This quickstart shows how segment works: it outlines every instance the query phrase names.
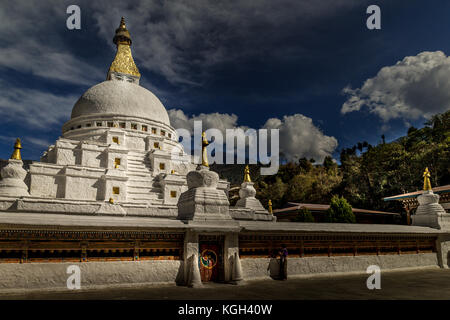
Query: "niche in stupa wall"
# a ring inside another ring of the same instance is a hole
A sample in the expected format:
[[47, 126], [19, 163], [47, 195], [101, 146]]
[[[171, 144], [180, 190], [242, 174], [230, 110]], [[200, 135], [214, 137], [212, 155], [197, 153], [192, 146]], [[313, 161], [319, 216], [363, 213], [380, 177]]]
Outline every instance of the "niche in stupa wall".
[[[126, 170], [128, 166], [128, 158], [126, 153], [122, 153], [114, 152], [109, 151], [107, 154], [107, 166], [105, 166], [109, 169], [116, 169]], [[120, 161], [120, 165], [116, 168], [116, 163], [117, 165]]]

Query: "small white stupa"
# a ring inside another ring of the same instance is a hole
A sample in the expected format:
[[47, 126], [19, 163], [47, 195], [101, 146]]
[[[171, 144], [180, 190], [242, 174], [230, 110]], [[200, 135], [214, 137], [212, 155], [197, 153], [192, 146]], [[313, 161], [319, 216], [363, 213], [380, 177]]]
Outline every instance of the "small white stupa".
[[439, 195], [433, 193], [431, 186], [430, 177], [430, 173], [427, 167], [424, 173], [424, 182], [423, 193], [419, 196], [417, 198], [419, 205], [413, 218], [413, 225], [420, 226], [425, 226], [434, 228], [439, 229], [450, 229], [450, 214], [448, 214], [439, 202]]
[[247, 165], [244, 170], [244, 180], [239, 191], [240, 199], [236, 202], [236, 207], [241, 207], [253, 210], [259, 213], [267, 213], [267, 211], [262, 205], [258, 199], [256, 199], [256, 191], [254, 187], [254, 183], [251, 180], [249, 166]]
[[29, 196], [28, 187], [25, 183], [24, 180], [28, 172], [23, 168], [23, 164], [20, 151], [21, 147], [21, 141], [18, 137], [14, 146], [14, 151], [6, 166], [1, 169], [0, 192], [0, 196], [12, 196], [16, 197]]
[[186, 175], [188, 190], [181, 194], [178, 203], [178, 219], [185, 220], [233, 220], [229, 213], [229, 202], [226, 193], [222, 190], [217, 188], [219, 180], [219, 175], [215, 172], [209, 170], [209, 164], [207, 158], [206, 146], [210, 143], [206, 139], [205, 131], [202, 135], [202, 164], [198, 166], [196, 170], [191, 171]]

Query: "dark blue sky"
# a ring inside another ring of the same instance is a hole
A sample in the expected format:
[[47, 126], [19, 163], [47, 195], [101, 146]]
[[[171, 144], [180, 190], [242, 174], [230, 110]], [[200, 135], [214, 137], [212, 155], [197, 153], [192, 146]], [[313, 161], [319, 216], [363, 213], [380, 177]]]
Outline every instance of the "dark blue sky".
[[[429, 68], [421, 65], [414, 67], [410, 78], [400, 80], [393, 69], [388, 76], [377, 80], [377, 85], [364, 91], [366, 95], [356, 94], [360, 100], [370, 94], [372, 103], [379, 92], [384, 96], [380, 103], [345, 113], [340, 110], [349, 97], [341, 91], [346, 87], [361, 88], [366, 80], [375, 77], [382, 68], [392, 66], [408, 56], [415, 57], [423, 52], [442, 51], [446, 55], [450, 52], [450, 3], [446, 1], [322, 1], [280, 1], [277, 7], [275, 1], [249, 5], [250, 1], [210, 2], [191, 0], [169, 5], [159, 1], [121, 3], [117, 2], [46, 2], [1, 2], [0, 9], [2, 25], [8, 25], [0, 34], [2, 45], [0, 49], [0, 87], [3, 97], [0, 101], [0, 158], [8, 158], [11, 154], [14, 137], [23, 137], [23, 158], [37, 160], [46, 147], [58, 138], [62, 124], [69, 119], [72, 106], [84, 91], [104, 79], [115, 52], [112, 39], [121, 15], [125, 16], [133, 41], [133, 55], [142, 75], [141, 84], [155, 93], [168, 109], [181, 109], [188, 116], [213, 113], [238, 115], [236, 125], [261, 128], [268, 119], [300, 114], [310, 118], [323, 135], [307, 137], [298, 147], [314, 143], [323, 136], [334, 137], [339, 145], [325, 150], [337, 158], [340, 150], [365, 140], [372, 144], [378, 143], [383, 132], [388, 141], [405, 134], [410, 124], [420, 128], [427, 119], [416, 114], [427, 113], [426, 105], [410, 99], [415, 84], [435, 79]], [[66, 9], [69, 4], [77, 4], [81, 7], [82, 30], [66, 29]], [[366, 25], [368, 4], [378, 4], [381, 9], [381, 30], [367, 30]], [[420, 91], [421, 101], [427, 101], [427, 95], [434, 96], [447, 89], [450, 79], [441, 73], [432, 89]], [[388, 101], [401, 101], [398, 114], [392, 111]], [[402, 80], [409, 83], [393, 89], [384, 83], [391, 80], [398, 85]], [[433, 65], [447, 70], [446, 56]], [[431, 110], [443, 112], [450, 106], [444, 102]], [[401, 71], [409, 75], [409, 64]], [[305, 151], [305, 155], [314, 157], [315, 153]]]

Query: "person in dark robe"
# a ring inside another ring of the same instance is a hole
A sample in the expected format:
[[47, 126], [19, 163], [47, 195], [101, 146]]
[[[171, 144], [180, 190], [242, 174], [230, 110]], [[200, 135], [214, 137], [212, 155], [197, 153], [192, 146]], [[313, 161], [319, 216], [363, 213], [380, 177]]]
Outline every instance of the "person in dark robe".
[[280, 270], [279, 279], [282, 280], [287, 280], [287, 261], [288, 251], [285, 245], [282, 245], [281, 249], [279, 250], [280, 262]]

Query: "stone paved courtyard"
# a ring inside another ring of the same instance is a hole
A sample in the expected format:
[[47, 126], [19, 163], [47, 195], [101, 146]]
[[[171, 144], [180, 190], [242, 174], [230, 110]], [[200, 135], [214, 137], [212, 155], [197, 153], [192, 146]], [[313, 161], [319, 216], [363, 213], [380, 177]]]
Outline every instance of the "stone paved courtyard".
[[311, 278], [293, 278], [286, 281], [263, 280], [257, 281], [248, 281], [245, 285], [239, 286], [224, 284], [213, 283], [205, 285], [203, 289], [194, 289], [172, 285], [140, 287], [136, 288], [111, 288], [100, 290], [88, 290], [49, 292], [36, 292], [25, 294], [0, 294], [0, 299], [165, 299], [221, 299], [230, 300], [249, 299], [253, 300], [288, 299], [450, 299], [450, 270], [434, 268], [415, 270], [381, 272], [381, 290], [368, 290], [366, 286], [367, 275], [316, 276]]

